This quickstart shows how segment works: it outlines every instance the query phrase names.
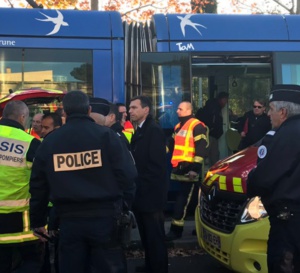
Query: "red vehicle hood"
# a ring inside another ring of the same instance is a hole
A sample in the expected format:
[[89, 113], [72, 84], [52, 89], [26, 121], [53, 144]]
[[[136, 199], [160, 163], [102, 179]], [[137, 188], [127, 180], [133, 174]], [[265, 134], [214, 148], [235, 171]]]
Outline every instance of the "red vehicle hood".
[[18, 90], [0, 99], [0, 118], [2, 115], [2, 113], [5, 106], [9, 101], [14, 100], [19, 100], [24, 101], [27, 105], [39, 103], [50, 103], [56, 99], [60, 101], [61, 101], [64, 96], [67, 93], [64, 91], [49, 89], [32, 88], [28, 89], [24, 89]]
[[64, 91], [50, 89], [32, 88], [30, 89], [18, 90], [0, 99], [0, 116], [2, 116], [2, 113], [5, 106], [9, 101], [14, 100], [19, 100], [24, 101], [27, 105], [39, 103], [50, 103], [56, 99], [60, 101], [64, 96], [67, 93]]
[[219, 190], [222, 191], [232, 192], [244, 194], [246, 193], [246, 183], [247, 177], [250, 171], [256, 166], [257, 156], [257, 151], [258, 147], [250, 147], [219, 161], [209, 169], [203, 185], [208, 191], [215, 184]]

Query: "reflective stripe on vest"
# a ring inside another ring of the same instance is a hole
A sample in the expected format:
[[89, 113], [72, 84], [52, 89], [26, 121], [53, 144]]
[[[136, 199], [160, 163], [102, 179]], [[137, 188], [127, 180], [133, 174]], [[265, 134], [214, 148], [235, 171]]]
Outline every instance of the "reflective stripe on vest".
[[37, 237], [33, 235], [33, 233], [30, 229], [29, 212], [28, 210], [23, 212], [23, 232], [11, 233], [0, 234], [0, 245], [3, 244], [21, 243], [24, 242], [36, 240], [38, 240], [38, 238]]
[[132, 124], [129, 120], [125, 121], [123, 128], [124, 126], [124, 130], [122, 131], [129, 142], [130, 143], [131, 143], [131, 139], [133, 134], [134, 134], [134, 128]]
[[131, 141], [133, 133], [129, 132], [125, 130], [122, 131], [129, 143], [131, 143]]
[[[177, 167], [178, 163], [183, 161], [190, 162], [194, 162], [195, 160], [195, 147], [193, 133], [194, 128], [199, 124], [203, 125], [205, 128], [205, 126], [202, 122], [197, 119], [193, 118], [191, 118], [183, 125], [179, 131], [175, 134], [174, 139], [175, 142], [174, 149], [171, 161], [173, 167]], [[174, 131], [179, 128], [180, 124], [181, 123], [179, 123], [175, 126]]]

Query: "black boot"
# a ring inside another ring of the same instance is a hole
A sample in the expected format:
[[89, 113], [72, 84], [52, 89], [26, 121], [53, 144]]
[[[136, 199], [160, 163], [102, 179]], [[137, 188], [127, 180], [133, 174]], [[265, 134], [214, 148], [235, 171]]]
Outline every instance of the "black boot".
[[171, 223], [170, 231], [166, 234], [166, 238], [165, 236], [166, 241], [172, 241], [178, 239], [182, 237], [183, 227], [184, 226], [179, 226], [172, 224]]

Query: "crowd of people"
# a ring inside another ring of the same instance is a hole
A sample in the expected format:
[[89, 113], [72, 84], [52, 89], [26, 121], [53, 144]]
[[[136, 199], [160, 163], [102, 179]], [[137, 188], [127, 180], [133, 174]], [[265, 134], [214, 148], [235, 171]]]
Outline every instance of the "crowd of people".
[[[112, 104], [103, 99], [91, 98], [81, 91], [70, 91], [63, 97], [63, 117], [58, 113], [37, 114], [33, 116], [31, 129], [26, 132], [25, 128], [29, 115], [29, 109], [23, 101], [10, 101], [5, 107], [0, 124], [0, 272], [44, 273], [49, 272], [49, 243], [55, 242], [55, 251], [59, 254], [55, 261], [56, 273], [94, 273], [99, 272], [126, 273], [127, 269], [122, 240], [125, 226], [135, 217], [145, 255], [145, 263], [136, 268], [136, 272], [157, 273], [168, 273], [168, 262], [167, 241], [175, 240], [182, 237], [187, 208], [193, 188], [199, 186], [205, 175], [204, 166], [207, 157], [211, 165], [219, 160], [218, 140], [223, 134], [222, 110], [228, 102], [228, 93], [222, 92], [214, 99], [208, 100], [205, 106], [197, 111], [194, 117], [192, 103], [184, 100], [177, 106], [178, 123], [174, 128], [173, 136], [167, 139], [165, 133], [153, 118], [151, 100], [145, 96], [137, 96], [130, 100], [128, 113], [125, 104]], [[259, 99], [254, 100], [253, 109], [240, 118], [238, 131], [241, 135], [240, 150], [259, 141], [272, 127], [277, 129], [274, 139], [260, 146], [258, 166], [249, 175], [249, 196], [261, 195], [270, 213], [271, 228], [268, 252], [268, 267], [285, 266], [278, 258], [299, 254], [300, 247], [292, 232], [286, 236], [286, 242], [278, 246], [280, 257], [269, 249], [277, 247], [275, 236], [285, 222], [277, 219], [288, 207], [289, 217], [297, 224], [298, 216], [297, 192], [289, 193], [289, 187], [280, 184], [297, 180], [297, 172], [290, 168], [298, 169], [297, 130], [294, 137], [291, 128], [296, 128], [298, 110], [300, 102], [300, 87], [290, 86], [277, 86], [272, 90], [268, 115], [266, 113], [266, 101]], [[174, 207], [170, 229], [165, 235], [164, 212], [170, 179], [177, 182], [180, 186]], [[272, 171], [273, 160], [287, 157], [287, 149], [293, 156], [291, 161], [286, 160], [278, 174], [264, 176], [266, 170]], [[292, 150], [283, 148], [282, 135], [286, 132], [291, 139]], [[168, 173], [167, 152], [171, 153], [172, 171]], [[262, 184], [258, 184], [263, 175], [266, 181]], [[294, 266], [294, 262], [289, 262], [288, 266]]]

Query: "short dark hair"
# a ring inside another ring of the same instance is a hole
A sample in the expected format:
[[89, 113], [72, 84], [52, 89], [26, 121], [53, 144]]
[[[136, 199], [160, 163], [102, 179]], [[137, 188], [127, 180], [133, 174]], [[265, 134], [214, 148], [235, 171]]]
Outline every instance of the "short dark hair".
[[254, 102], [257, 101], [257, 102], [265, 107], [266, 105], [266, 100], [263, 98], [256, 98], [252, 101]]
[[226, 92], [220, 92], [219, 94], [218, 92], [217, 98], [220, 99], [227, 98], [228, 99], [229, 98], [229, 94]]
[[42, 120], [43, 120], [50, 117], [50, 119], [51, 117], [53, 121], [53, 125], [54, 127], [61, 126], [62, 126], [62, 119], [60, 115], [56, 113], [47, 113], [43, 115]]
[[119, 108], [121, 106], [127, 107], [126, 106], [124, 103], [118, 102], [120, 103], [116, 103], [116, 106]]
[[114, 114], [115, 116], [116, 122], [120, 121], [122, 117], [122, 112], [121, 114], [118, 110], [118, 106], [115, 104], [110, 104], [109, 112], [108, 115], [110, 114]]
[[55, 111], [54, 113], [58, 114], [60, 117], [64, 117], [63, 116], [64, 111], [62, 107], [58, 107]]
[[88, 115], [89, 107], [90, 106], [89, 102], [89, 98], [84, 92], [80, 91], [70, 91], [64, 96], [63, 101], [63, 107], [64, 111], [68, 116], [74, 114], [81, 114]]
[[152, 103], [149, 97], [141, 95], [133, 97], [130, 101], [139, 100], [140, 100], [142, 108], [149, 107], [149, 115], [152, 111]]

